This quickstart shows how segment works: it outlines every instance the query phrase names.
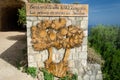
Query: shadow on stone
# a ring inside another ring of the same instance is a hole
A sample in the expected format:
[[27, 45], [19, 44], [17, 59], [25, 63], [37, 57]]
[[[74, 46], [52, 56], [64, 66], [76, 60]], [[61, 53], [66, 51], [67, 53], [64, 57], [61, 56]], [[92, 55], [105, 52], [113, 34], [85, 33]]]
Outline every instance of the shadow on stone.
[[23, 34], [23, 35], [10, 36], [6, 38], [9, 40], [16, 40], [16, 42], [6, 50], [2, 53], [1, 52], [0, 58], [4, 60], [14, 66], [17, 67], [19, 62], [23, 60], [24, 60], [25, 56], [24, 57], [25, 53], [24, 55], [23, 51], [26, 47], [26, 41], [27, 43], [26, 39], [26, 35]]

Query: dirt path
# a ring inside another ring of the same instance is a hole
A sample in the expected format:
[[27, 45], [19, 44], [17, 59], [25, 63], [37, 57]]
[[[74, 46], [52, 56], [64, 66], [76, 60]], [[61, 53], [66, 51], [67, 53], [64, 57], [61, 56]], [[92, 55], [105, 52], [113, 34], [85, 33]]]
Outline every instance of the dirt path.
[[23, 50], [26, 46], [26, 39], [25, 32], [0, 32], [0, 80], [37, 80], [35, 79], [34, 79], [30, 76], [25, 73], [23, 73], [19, 70], [16, 68], [17, 64], [17, 62], [22, 60], [24, 55], [23, 54]]

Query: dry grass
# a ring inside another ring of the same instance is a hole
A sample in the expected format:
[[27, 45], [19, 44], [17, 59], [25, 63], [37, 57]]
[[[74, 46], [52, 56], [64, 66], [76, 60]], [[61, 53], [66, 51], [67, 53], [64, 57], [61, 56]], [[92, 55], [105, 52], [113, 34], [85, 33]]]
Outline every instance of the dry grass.
[[103, 63], [104, 65], [104, 61], [99, 53], [98, 53], [92, 48], [88, 47], [88, 58], [87, 59], [88, 63], [97, 63], [102, 65]]

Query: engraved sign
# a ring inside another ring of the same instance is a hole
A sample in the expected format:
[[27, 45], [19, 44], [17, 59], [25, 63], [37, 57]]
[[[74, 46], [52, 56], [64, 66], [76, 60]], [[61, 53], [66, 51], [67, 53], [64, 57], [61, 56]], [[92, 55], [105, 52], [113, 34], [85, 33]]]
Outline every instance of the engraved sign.
[[82, 4], [55, 4], [45, 3], [47, 4], [41, 3], [27, 3], [26, 6], [26, 15], [29, 16], [88, 16], [88, 5]]

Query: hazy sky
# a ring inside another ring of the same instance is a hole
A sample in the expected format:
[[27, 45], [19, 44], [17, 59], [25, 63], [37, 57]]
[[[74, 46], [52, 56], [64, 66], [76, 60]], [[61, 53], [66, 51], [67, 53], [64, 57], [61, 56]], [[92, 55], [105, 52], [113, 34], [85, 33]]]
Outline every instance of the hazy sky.
[[120, 24], [120, 0], [61, 0], [61, 3], [66, 3], [67, 4], [71, 3], [78, 2], [82, 4], [89, 4], [89, 25], [100, 24]]

